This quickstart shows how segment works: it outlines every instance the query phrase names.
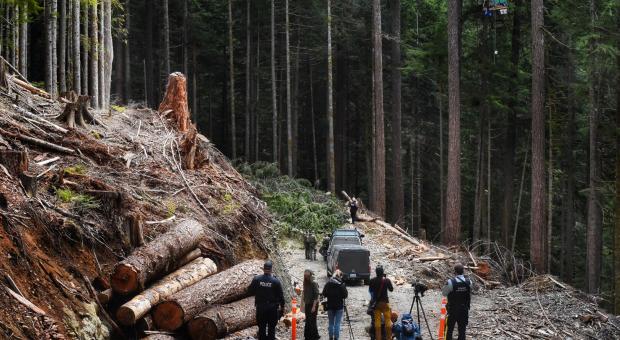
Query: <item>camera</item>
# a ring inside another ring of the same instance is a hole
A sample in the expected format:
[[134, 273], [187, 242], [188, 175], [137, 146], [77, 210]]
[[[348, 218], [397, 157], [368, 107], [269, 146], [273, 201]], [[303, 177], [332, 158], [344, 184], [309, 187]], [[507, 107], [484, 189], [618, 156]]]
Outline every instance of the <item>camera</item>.
[[424, 293], [428, 290], [428, 286], [416, 280], [416, 281], [411, 284], [411, 285], [414, 289], [414, 292], [416, 295], [419, 294], [424, 297]]

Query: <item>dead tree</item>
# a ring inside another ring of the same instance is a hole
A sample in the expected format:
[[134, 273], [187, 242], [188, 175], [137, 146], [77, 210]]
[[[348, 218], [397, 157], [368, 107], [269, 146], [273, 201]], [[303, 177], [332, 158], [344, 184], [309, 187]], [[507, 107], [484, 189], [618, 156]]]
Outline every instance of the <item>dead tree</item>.
[[164, 98], [159, 107], [160, 114], [163, 114], [174, 121], [179, 132], [187, 132], [190, 126], [190, 116], [188, 104], [186, 85], [186, 79], [184, 75], [178, 71], [169, 75], [166, 92]]

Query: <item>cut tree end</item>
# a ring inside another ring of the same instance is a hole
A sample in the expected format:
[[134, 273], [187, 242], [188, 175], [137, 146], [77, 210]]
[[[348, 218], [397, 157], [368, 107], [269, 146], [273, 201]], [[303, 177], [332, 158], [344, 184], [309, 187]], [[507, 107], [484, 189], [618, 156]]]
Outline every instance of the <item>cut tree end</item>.
[[119, 308], [116, 314], [118, 321], [122, 324], [126, 326], [134, 325], [136, 322], [138, 317], [131, 308], [128, 308], [128, 307], [124, 305], [120, 307]]
[[184, 312], [181, 306], [177, 303], [173, 301], [166, 301], [157, 305], [153, 311], [153, 320], [157, 328], [158, 329], [166, 331], [175, 331], [183, 325], [184, 319]]
[[189, 322], [187, 326], [188, 332], [192, 340], [206, 340], [215, 339], [222, 334], [217, 334], [217, 327], [214, 321], [210, 319], [205, 317], [197, 316]]
[[114, 274], [112, 274], [111, 281], [111, 285], [114, 291], [114, 292], [125, 295], [137, 291], [139, 287], [137, 270], [132, 266], [124, 263], [120, 263], [115, 266]]

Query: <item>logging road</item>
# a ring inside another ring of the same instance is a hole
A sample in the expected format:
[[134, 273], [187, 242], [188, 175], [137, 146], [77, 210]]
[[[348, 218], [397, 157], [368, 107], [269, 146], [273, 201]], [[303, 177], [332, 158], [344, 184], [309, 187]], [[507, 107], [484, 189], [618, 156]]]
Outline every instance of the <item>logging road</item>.
[[[293, 279], [302, 282], [304, 269], [313, 270], [321, 291], [327, 281], [325, 263], [317, 252], [317, 261], [310, 261], [305, 259], [303, 244], [296, 241], [289, 241], [281, 247], [284, 261]], [[368, 287], [359, 283], [347, 286], [349, 297], [347, 301], [350, 319], [355, 339], [369, 339], [365, 328], [370, 325], [370, 318], [366, 313], [367, 304], [369, 299]], [[400, 271], [399, 264], [386, 256], [389, 251], [381, 241], [379, 237], [374, 237], [366, 232], [367, 236], [364, 240], [364, 244], [371, 252], [371, 262], [374, 276], [374, 267], [379, 264], [383, 265], [388, 276], [395, 282], [394, 274]], [[433, 338], [437, 339], [437, 330], [440, 311], [441, 291], [429, 289], [422, 299], [423, 305], [430, 325]], [[409, 281], [401, 285], [395, 285], [394, 292], [390, 292], [389, 296], [392, 309], [401, 312], [408, 312], [414, 293]], [[328, 338], [327, 329], [328, 322], [326, 313], [320, 312], [318, 318], [319, 332], [322, 338]], [[340, 339], [349, 339], [347, 321], [343, 319]], [[430, 339], [428, 332], [422, 318], [423, 330], [423, 338]], [[298, 339], [303, 339], [303, 321], [298, 329]], [[290, 330], [288, 335], [280, 334], [281, 339], [290, 338]], [[365, 232], [365, 225], [359, 224], [361, 230]]]

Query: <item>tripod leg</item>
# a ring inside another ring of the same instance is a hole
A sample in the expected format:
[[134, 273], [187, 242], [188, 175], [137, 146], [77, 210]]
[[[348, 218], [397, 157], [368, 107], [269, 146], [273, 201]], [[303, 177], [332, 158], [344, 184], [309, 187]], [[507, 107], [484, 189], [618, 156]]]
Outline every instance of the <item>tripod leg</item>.
[[[421, 309], [427, 328], [431, 340], [434, 340], [432, 333], [430, 329], [429, 324], [422, 305], [420, 301], [418, 301], [420, 309]], [[419, 316], [418, 314], [418, 318], [419, 320]]]

